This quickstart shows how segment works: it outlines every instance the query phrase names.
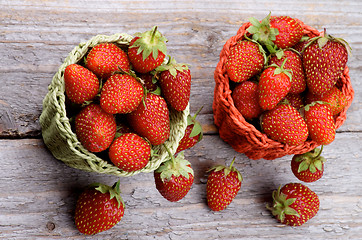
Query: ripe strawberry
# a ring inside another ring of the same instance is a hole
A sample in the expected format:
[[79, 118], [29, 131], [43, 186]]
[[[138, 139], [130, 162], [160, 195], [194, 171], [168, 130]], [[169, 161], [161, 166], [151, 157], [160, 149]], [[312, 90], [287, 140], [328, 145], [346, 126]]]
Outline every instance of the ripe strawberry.
[[167, 39], [157, 30], [157, 25], [149, 31], [142, 33], [138, 33], [134, 39], [130, 43], [128, 51], [128, 55], [129, 59], [133, 66], [135, 71], [142, 73], [150, 72], [151, 71], [163, 63], [166, 53], [166, 43]]
[[134, 133], [127, 133], [118, 137], [111, 145], [109, 149], [109, 157], [113, 164], [119, 168], [125, 171], [130, 172], [139, 170], [145, 167], [149, 161], [151, 156], [151, 148], [149, 143], [138, 135]]
[[140, 103], [136, 110], [127, 115], [128, 123], [129, 121], [130, 126], [136, 133], [145, 138], [153, 145], [159, 145], [165, 142], [169, 138], [170, 134], [170, 124], [169, 113], [166, 101], [161, 96], [151, 93], [147, 93], [144, 104]]
[[333, 37], [325, 34], [325, 37], [316, 37], [310, 40], [305, 49], [303, 55], [303, 65], [305, 70], [308, 89], [315, 94], [321, 95], [329, 91], [336, 83], [344, 71], [348, 58], [348, 53], [350, 48], [347, 42], [342, 39]]
[[286, 61], [285, 59], [280, 67], [276, 65], [271, 65], [264, 70], [261, 75], [259, 81], [259, 104], [263, 110], [270, 110], [274, 108], [288, 93], [291, 87], [291, 83], [292, 77], [290, 70], [284, 69], [284, 65]]
[[335, 124], [331, 110], [328, 103], [321, 102], [317, 101], [312, 103], [305, 106], [304, 111], [304, 116], [306, 124], [307, 124], [310, 138], [316, 142], [320, 145], [327, 145], [334, 141], [336, 129], [335, 128]]
[[190, 97], [191, 85], [191, 75], [190, 70], [187, 65], [180, 63], [176, 63], [175, 59], [171, 59], [167, 65], [162, 65], [156, 69], [161, 72], [159, 79], [161, 90], [164, 97], [167, 103], [173, 108], [178, 111], [183, 111], [187, 106], [189, 102]]
[[191, 188], [194, 180], [194, 173], [192, 168], [190, 162], [185, 159], [183, 152], [179, 153], [176, 158], [169, 152], [170, 160], [167, 161], [161, 164], [159, 168], [154, 171], [154, 176], [156, 188], [163, 197], [169, 201], [174, 202], [178, 201], [185, 197]]
[[261, 125], [263, 130], [268, 137], [274, 140], [279, 142], [284, 143], [291, 145], [298, 145], [302, 143], [307, 140], [308, 136], [308, 129], [306, 123], [300, 114], [295, 108], [288, 104], [280, 103], [273, 109], [266, 112], [262, 115]]
[[112, 187], [102, 184], [93, 184], [83, 191], [79, 197], [77, 201], [75, 213], [75, 223], [78, 230], [82, 233], [88, 235], [93, 235], [98, 233], [109, 229], [116, 225], [120, 221], [124, 214], [124, 203], [120, 195], [119, 185], [119, 181]]
[[235, 87], [232, 93], [232, 97], [235, 106], [245, 119], [249, 120], [254, 119], [259, 117], [263, 111], [259, 104], [259, 87], [257, 83], [253, 81], [247, 81], [249, 80], [242, 82]]
[[284, 99], [292, 106], [298, 110], [300, 110], [303, 106], [304, 108], [304, 104], [303, 99], [301, 95], [302, 94], [296, 94], [288, 93], [286, 97]]
[[141, 83], [135, 78], [127, 74], [118, 74], [116, 73], [107, 80], [103, 86], [101, 93], [100, 104], [103, 109], [107, 112], [111, 114], [124, 114], [129, 113], [135, 110], [141, 102], [144, 94], [143, 87]]
[[105, 112], [99, 105], [92, 103], [81, 110], [77, 115], [75, 119], [75, 128], [76, 134], [82, 145], [88, 150], [92, 152], [99, 152], [103, 151], [109, 147], [113, 140], [115, 136], [116, 130], [116, 122], [114, 116]]
[[273, 54], [269, 60], [269, 65], [275, 64], [278, 66], [282, 66], [283, 62], [287, 59], [284, 65], [284, 69], [288, 69], [291, 71], [292, 75], [290, 93], [300, 93], [304, 92], [306, 88], [306, 84], [305, 75], [304, 73], [302, 61], [299, 55], [295, 51], [291, 50], [281, 50], [283, 51], [279, 51], [275, 54]]
[[332, 115], [335, 115], [339, 113], [344, 109], [347, 104], [347, 100], [345, 95], [335, 86], [331, 88], [331, 90], [321, 95], [317, 95], [312, 93], [313, 92], [308, 91], [305, 98], [306, 104], [309, 104], [315, 101], [320, 101], [328, 103], [331, 109], [332, 113]]
[[277, 219], [279, 221], [284, 224], [292, 226], [300, 226], [315, 216], [319, 210], [320, 201], [316, 193], [303, 184], [297, 183], [289, 183], [281, 187], [273, 192], [273, 205], [267, 207]]
[[202, 110], [202, 106], [195, 114], [192, 118], [191, 115], [188, 115], [187, 120], [187, 125], [184, 136], [183, 137], [180, 141], [177, 149], [176, 151], [176, 155], [177, 153], [190, 148], [192, 147], [202, 139], [203, 135], [202, 127], [200, 123], [196, 120], [198, 113]]
[[97, 95], [99, 88], [99, 81], [95, 74], [89, 70], [80, 65], [76, 64], [69, 64], [65, 69], [64, 74], [64, 78], [65, 90], [66, 94], [71, 101], [78, 104], [82, 104], [86, 101], [90, 101]]
[[323, 175], [325, 158], [321, 156], [322, 148], [323, 150], [323, 145], [322, 145], [321, 149], [316, 148], [307, 153], [294, 155], [291, 162], [291, 169], [294, 175], [300, 180], [306, 182], [314, 182], [321, 178]]
[[236, 45], [230, 48], [230, 52], [225, 65], [228, 76], [232, 81], [236, 82], [240, 82], [245, 81], [257, 74], [263, 69], [266, 59], [265, 52], [261, 46], [255, 41], [244, 40], [236, 43]]
[[211, 210], [215, 211], [219, 211], [223, 210], [230, 204], [237, 194], [241, 187], [242, 177], [240, 173], [236, 168], [232, 166], [235, 160], [235, 157], [229, 167], [222, 165], [218, 165], [213, 167], [208, 171], [210, 172], [208, 176], [207, 183], [207, 203]]
[[120, 48], [116, 45], [112, 43], [100, 43], [92, 48], [86, 58], [86, 67], [97, 75], [97, 77], [105, 80], [109, 78], [114, 72], [119, 70], [120, 67], [124, 72], [129, 72], [130, 68], [130, 64], [126, 53]]

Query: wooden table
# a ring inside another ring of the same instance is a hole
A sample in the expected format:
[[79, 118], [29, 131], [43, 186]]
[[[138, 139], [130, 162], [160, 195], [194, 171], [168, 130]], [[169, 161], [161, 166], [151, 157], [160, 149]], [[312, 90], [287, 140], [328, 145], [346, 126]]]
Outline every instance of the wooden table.
[[[362, 54], [362, 2], [357, 0], [329, 0], [251, 1], [111, 1], [0, 0], [0, 61], [0, 163], [0, 239], [263, 239], [362, 239], [362, 164], [361, 129], [360, 120], [362, 116], [361, 98]], [[178, 61], [191, 64], [192, 75], [191, 113], [204, 106], [199, 118], [205, 133], [203, 141], [185, 153], [195, 169], [195, 181], [189, 194], [180, 202], [172, 203], [162, 198], [155, 188], [152, 174], [143, 173], [132, 177], [121, 178], [122, 195], [126, 205], [125, 214], [121, 222], [112, 229], [92, 237], [85, 237], [76, 230], [73, 217], [77, 197], [83, 188], [93, 182], [114, 183], [118, 177], [86, 172], [71, 168], [54, 158], [44, 145], [38, 120], [42, 110], [42, 101], [52, 77], [73, 47], [97, 34], [111, 34], [121, 32], [133, 33], [149, 29], [156, 24], [168, 40], [168, 50]], [[324, 155], [327, 159], [324, 176], [321, 180], [307, 185], [319, 195], [321, 203], [317, 216], [301, 227], [287, 227], [279, 224], [264, 206], [271, 201], [271, 194], [279, 185], [297, 181], [290, 171], [290, 155], [273, 161], [248, 159], [245, 155], [236, 152], [219, 138], [217, 130], [213, 123], [212, 107], [214, 84], [213, 73], [219, 58], [219, 53], [227, 39], [236, 34], [237, 29], [252, 16], [262, 20], [270, 11], [275, 15], [291, 15], [320, 30], [326, 27], [330, 34], [344, 38], [351, 44], [353, 51], [348, 63], [355, 96], [346, 121], [338, 131], [334, 142], [325, 148]], [[229, 164], [234, 156], [238, 159], [235, 165], [241, 172], [244, 178], [241, 190], [230, 206], [222, 212], [211, 212], [206, 205], [206, 170], [216, 163]]]

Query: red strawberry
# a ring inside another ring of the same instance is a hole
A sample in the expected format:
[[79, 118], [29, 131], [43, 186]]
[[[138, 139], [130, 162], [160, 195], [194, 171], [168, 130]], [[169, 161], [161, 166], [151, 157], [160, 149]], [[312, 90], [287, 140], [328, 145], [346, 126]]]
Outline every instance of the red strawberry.
[[122, 199], [120, 195], [119, 185], [119, 181], [112, 187], [102, 184], [93, 184], [83, 191], [79, 197], [77, 201], [75, 213], [75, 224], [78, 230], [82, 233], [88, 235], [92, 235], [109, 229], [116, 225], [120, 221], [124, 214], [124, 204]]
[[273, 204], [271, 207], [267, 206], [267, 208], [271, 210], [273, 215], [277, 218], [277, 220], [284, 224], [292, 226], [300, 226], [315, 216], [319, 210], [320, 201], [316, 193], [303, 184], [297, 183], [290, 183], [278, 188], [278, 189], [273, 192]]
[[119, 47], [112, 43], [100, 43], [92, 48], [87, 56], [86, 61], [86, 67], [97, 75], [98, 78], [107, 79], [116, 71], [120, 68], [125, 72], [129, 72], [130, 68], [130, 64], [126, 53]]
[[65, 90], [66, 94], [71, 101], [75, 103], [80, 104], [84, 103], [85, 101], [89, 101], [93, 99], [97, 95], [99, 88], [99, 81], [95, 74], [89, 70], [77, 64], [70, 64], [65, 68], [64, 75]]
[[335, 115], [339, 113], [344, 109], [347, 104], [347, 100], [345, 95], [335, 86], [331, 88], [331, 90], [321, 95], [317, 95], [312, 93], [313, 92], [308, 91], [305, 98], [306, 104], [309, 104], [315, 101], [320, 101], [328, 103], [331, 109], [332, 113], [332, 115]]
[[88, 150], [92, 152], [100, 152], [108, 148], [112, 142], [115, 136], [116, 130], [116, 122], [114, 116], [105, 112], [99, 105], [93, 103], [87, 106], [80, 111], [77, 115], [75, 119], [75, 126], [76, 134], [82, 145]]
[[284, 69], [284, 65], [286, 61], [285, 59], [280, 67], [276, 65], [272, 65], [266, 68], [262, 73], [259, 80], [259, 103], [262, 109], [266, 110], [270, 110], [274, 108], [288, 93], [291, 87], [291, 83], [292, 77], [290, 70]]
[[142, 73], [144, 74], [139, 74], [139, 77], [143, 80], [144, 84], [144, 86], [149, 92], [153, 92], [157, 90], [158, 89], [157, 80], [155, 76], [153, 74], [149, 73]]
[[187, 126], [183, 138], [180, 140], [179, 145], [176, 151], [176, 153], [183, 151], [192, 147], [202, 139], [203, 135], [202, 127], [200, 123], [196, 120], [198, 113], [202, 110], [202, 106], [195, 114], [192, 118], [191, 115], [188, 115], [187, 120]]
[[284, 65], [284, 69], [288, 69], [291, 71], [292, 75], [290, 93], [300, 93], [304, 92], [306, 88], [306, 84], [305, 75], [304, 73], [302, 61], [299, 55], [295, 51], [291, 50], [286, 50], [282, 51], [278, 51], [275, 55], [274, 53], [271, 58], [269, 60], [269, 65], [275, 64], [278, 66], [282, 66], [283, 62], [287, 59]]
[[162, 93], [167, 103], [173, 108], [178, 111], [183, 111], [187, 106], [189, 102], [190, 97], [191, 85], [191, 75], [190, 70], [187, 65], [180, 63], [176, 63], [175, 59], [171, 59], [167, 65], [162, 65], [156, 69], [161, 72], [159, 79], [160, 84]]
[[169, 201], [174, 202], [178, 201], [185, 197], [191, 188], [194, 180], [194, 174], [193, 170], [189, 161], [184, 158], [183, 152], [179, 153], [176, 158], [169, 153], [171, 159], [161, 164], [159, 168], [154, 171], [154, 176], [156, 188], [163, 197]]
[[309, 152], [302, 154], [297, 154], [293, 156], [291, 163], [291, 169], [294, 175], [300, 180], [306, 182], [314, 182], [321, 178], [323, 175], [325, 158], [321, 156], [322, 148], [323, 150], [323, 144], [321, 148], [321, 149], [316, 148]]
[[157, 25], [151, 29], [152, 30], [141, 33], [136, 34], [136, 36], [130, 43], [128, 51], [128, 55], [129, 59], [133, 66], [135, 71], [142, 73], [150, 72], [158, 66], [162, 64], [164, 60], [166, 52], [166, 43], [167, 39], [157, 30]]
[[269, 138], [279, 142], [284, 143], [291, 145], [298, 145], [302, 143], [307, 140], [308, 136], [308, 129], [306, 123], [300, 114], [295, 108], [288, 104], [280, 103], [275, 108], [264, 113], [262, 117], [261, 124], [263, 130]]
[[166, 102], [161, 96], [151, 93], [147, 93], [146, 99], [144, 104], [140, 103], [136, 110], [127, 115], [127, 118], [131, 128], [138, 134], [143, 137], [147, 139], [153, 145], [159, 145], [165, 142], [169, 138], [170, 134], [170, 124], [169, 113]]
[[208, 205], [212, 211], [219, 211], [223, 210], [230, 204], [237, 194], [241, 187], [242, 177], [240, 173], [236, 168], [232, 166], [235, 160], [235, 157], [229, 167], [222, 165], [218, 165], [213, 167], [209, 170], [210, 172], [208, 176], [207, 183], [207, 199]]
[[301, 95], [302, 94], [296, 94], [288, 93], [286, 97], [285, 98], [291, 106], [292, 106], [298, 110], [299, 110], [303, 107], [304, 107], [303, 99]]
[[111, 114], [124, 114], [129, 113], [135, 110], [141, 102], [144, 94], [143, 87], [141, 83], [135, 78], [127, 74], [114, 74], [107, 80], [103, 86], [101, 93], [100, 106], [107, 112]]
[[118, 137], [111, 145], [109, 149], [109, 155], [110, 159], [114, 165], [123, 170], [129, 172], [136, 171], [141, 169], [145, 167], [149, 161], [151, 156], [151, 148], [149, 143], [138, 135], [134, 133], [127, 133]]
[[310, 40], [305, 49], [303, 55], [303, 65], [305, 70], [308, 89], [315, 94], [321, 95], [329, 91], [336, 83], [341, 76], [348, 60], [348, 53], [350, 48], [347, 43], [342, 39], [333, 37], [325, 34], [325, 37], [316, 37]]
[[252, 120], [250, 119], [258, 118], [261, 114], [263, 111], [259, 104], [259, 87], [257, 83], [252, 81], [244, 81], [236, 86], [233, 91], [232, 93], [232, 97], [235, 106], [245, 119]]
[[305, 106], [304, 111], [304, 116], [308, 129], [310, 138], [316, 142], [320, 145], [327, 145], [334, 141], [336, 131], [335, 124], [331, 110], [328, 103], [321, 102], [317, 101], [312, 103]]
[[228, 76], [232, 81], [236, 82], [240, 82], [245, 81], [249, 79], [253, 76], [259, 73], [263, 68], [266, 61], [265, 51], [262, 48], [257, 42], [247, 40], [243, 40], [238, 42], [230, 48], [230, 52], [225, 65]]

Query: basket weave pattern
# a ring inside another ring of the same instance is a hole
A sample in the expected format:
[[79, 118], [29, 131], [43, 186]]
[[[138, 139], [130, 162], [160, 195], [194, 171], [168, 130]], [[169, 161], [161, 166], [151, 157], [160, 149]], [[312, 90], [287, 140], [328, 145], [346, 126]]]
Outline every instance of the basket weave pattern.
[[[151, 172], [158, 168], [161, 163], [169, 159], [168, 151], [161, 145], [152, 148], [156, 154], [143, 169], [132, 172], [127, 172], [120, 169], [109, 162], [99, 157], [85, 149], [78, 140], [76, 135], [73, 131], [68, 117], [66, 113], [64, 78], [64, 70], [68, 65], [79, 62], [87, 53], [91, 48], [100, 43], [107, 42], [111, 42], [121, 46], [126, 46], [134, 37], [124, 33], [120, 33], [109, 36], [103, 35], [98, 35], [83, 43], [73, 49], [60, 67], [58, 71], [54, 76], [51, 83], [48, 88], [48, 92], [43, 101], [43, 110], [40, 118], [40, 122], [42, 129], [42, 134], [44, 142], [55, 158], [59, 159], [69, 166], [81, 170], [127, 177], [143, 172]], [[187, 117], [189, 113], [189, 105], [185, 110], [181, 112], [171, 110], [170, 115], [170, 137], [164, 144], [168, 147], [171, 153], [175, 154], [179, 142], [183, 137], [187, 124]]]
[[[301, 154], [310, 151], [319, 145], [315, 141], [309, 140], [300, 145], [294, 146], [280, 143], [269, 138], [263, 133], [256, 129], [255, 126], [246, 121], [234, 105], [231, 95], [232, 91], [230, 90], [229, 79], [226, 70], [226, 62], [230, 52], [230, 48], [234, 46], [239, 41], [244, 39], [244, 35], [247, 33], [246, 29], [251, 25], [250, 21], [242, 25], [235, 36], [231, 37], [225, 44], [220, 54], [220, 60], [217, 65], [214, 74], [215, 83], [213, 109], [214, 115], [214, 120], [215, 124], [218, 128], [220, 136], [223, 140], [229, 144], [238, 152], [243, 153], [248, 157], [255, 160], [263, 158], [268, 160], [272, 160], [286, 155], [297, 154]], [[351, 84], [347, 65], [342, 75], [336, 85], [343, 93], [347, 98], [347, 105], [343, 111], [336, 116], [336, 128], [340, 127], [346, 119], [346, 112], [352, 102], [354, 95], [354, 91]], [[313, 37], [320, 36], [322, 33], [298, 20], [297, 20], [302, 26], [304, 30], [304, 34]]]

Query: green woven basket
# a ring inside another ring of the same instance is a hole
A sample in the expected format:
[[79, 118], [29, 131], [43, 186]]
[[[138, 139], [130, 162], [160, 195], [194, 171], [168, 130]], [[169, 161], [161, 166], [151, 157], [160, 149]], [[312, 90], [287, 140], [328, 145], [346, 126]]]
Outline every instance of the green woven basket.
[[[44, 142], [55, 158], [59, 159], [69, 166], [75, 168], [87, 171], [108, 174], [125, 177], [134, 175], [141, 172], [151, 172], [158, 168], [161, 163], [169, 159], [168, 151], [161, 145], [152, 148], [156, 154], [143, 169], [132, 172], [127, 172], [118, 168], [108, 161], [102, 159], [84, 148], [78, 140], [76, 135], [72, 130], [69, 120], [66, 114], [64, 80], [64, 70], [69, 65], [81, 61], [89, 50], [97, 44], [105, 42], [111, 42], [121, 46], [127, 46], [134, 36], [122, 33], [109, 36], [103, 35], [98, 35], [74, 48], [70, 53], [53, 78], [43, 102], [43, 110], [40, 118], [40, 122]], [[173, 110], [170, 111], [170, 138], [163, 144], [168, 147], [172, 154], [175, 153], [179, 143], [183, 136], [187, 126], [187, 117], [189, 113], [189, 105], [184, 111], [180, 112]]]

